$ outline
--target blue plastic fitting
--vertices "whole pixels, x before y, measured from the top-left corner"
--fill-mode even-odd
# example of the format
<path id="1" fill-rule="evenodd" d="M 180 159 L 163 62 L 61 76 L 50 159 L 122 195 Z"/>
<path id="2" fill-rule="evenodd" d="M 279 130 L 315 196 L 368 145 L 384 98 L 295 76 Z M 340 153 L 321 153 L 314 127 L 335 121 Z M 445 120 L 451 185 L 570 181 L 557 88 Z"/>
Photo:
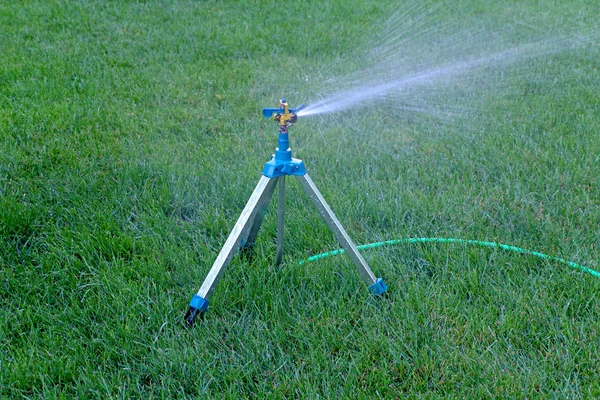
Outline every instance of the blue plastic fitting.
<path id="1" fill-rule="evenodd" d="M 263 175 L 270 178 L 287 175 L 296 175 L 301 176 L 306 174 L 306 169 L 302 160 L 292 158 L 292 153 L 289 147 L 289 138 L 287 133 L 279 133 L 278 138 L 278 146 L 271 160 L 266 163 L 263 169 Z"/>
<path id="2" fill-rule="evenodd" d="M 287 175 L 293 175 L 302 176 L 306 174 L 306 169 L 302 160 L 292 158 L 291 161 L 281 161 L 277 160 L 277 155 L 274 155 L 270 161 L 265 164 L 262 174 L 268 178 L 272 178 Z"/>
<path id="3" fill-rule="evenodd" d="M 193 326 L 196 319 L 199 315 L 205 312 L 208 306 L 209 301 L 200 296 L 196 294 L 192 299 L 190 303 L 190 306 L 184 317 L 185 322 L 189 327 Z"/>
<path id="4" fill-rule="evenodd" d="M 285 133 L 278 133 L 278 143 L 275 155 L 275 158 L 279 161 L 289 162 L 292 159 L 291 154 L 291 150 L 289 146 L 289 134 Z"/>
<path id="5" fill-rule="evenodd" d="M 381 296 L 387 289 L 387 287 L 382 279 L 383 278 L 378 278 L 374 284 L 370 286 L 369 287 L 369 291 L 373 294 L 379 296 Z"/>
<path id="6" fill-rule="evenodd" d="M 192 307 L 200 311 L 201 312 L 205 312 L 208 306 L 209 302 L 209 301 L 200 296 L 196 294 L 197 295 L 194 295 L 190 303 L 190 307 Z"/>

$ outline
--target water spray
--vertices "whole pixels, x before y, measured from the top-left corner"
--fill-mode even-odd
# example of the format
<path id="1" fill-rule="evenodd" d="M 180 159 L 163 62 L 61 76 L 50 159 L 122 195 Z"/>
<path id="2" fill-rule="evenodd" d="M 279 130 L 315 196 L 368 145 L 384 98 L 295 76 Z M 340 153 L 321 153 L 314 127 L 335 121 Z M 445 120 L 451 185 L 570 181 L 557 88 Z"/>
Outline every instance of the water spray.
<path id="1" fill-rule="evenodd" d="M 381 295 L 388 289 L 383 280 L 376 277 L 306 171 L 303 161 L 293 158 L 289 142 L 289 127 L 298 120 L 298 113 L 304 106 L 290 109 L 286 99 L 281 99 L 278 108 L 263 108 L 263 116 L 274 120 L 279 123 L 278 146 L 271 158 L 264 166 L 261 178 L 206 277 L 200 289 L 190 302 L 190 306 L 184 318 L 187 325 L 192 326 L 197 316 L 206 311 L 209 304 L 209 300 L 218 282 L 236 251 L 242 250 L 251 252 L 276 186 L 278 186 L 278 217 L 276 265 L 281 262 L 283 254 L 285 196 L 285 178 L 291 175 L 295 176 L 334 235 L 359 272 L 360 276 L 374 295 Z"/>
<path id="2" fill-rule="evenodd" d="M 415 115 L 442 117 L 455 117 L 479 107 L 485 91 L 494 87 L 495 92 L 506 81 L 506 77 L 520 75 L 524 66 L 542 63 L 549 56 L 581 49 L 598 43 L 598 31 L 582 30 L 576 21 L 584 14 L 579 14 L 570 24 L 562 23 L 559 30 L 556 21 L 548 21 L 540 26 L 522 15 L 515 15 L 515 19 L 510 21 L 494 19 L 493 27 L 479 16 L 474 23 L 462 18 L 444 19 L 444 13 L 453 14 L 456 6 L 449 2 L 435 2 L 427 0 L 418 2 L 401 1 L 393 6 L 389 19 L 367 28 L 360 37 L 367 37 L 366 41 L 359 40 L 337 61 L 314 73 L 318 86 L 305 88 L 312 92 L 311 99 L 299 113 L 299 117 L 323 115 L 373 105 L 381 111 L 381 105 Z M 470 93 L 466 99 L 456 87 Z M 307 68 L 306 83 L 311 74 Z"/>

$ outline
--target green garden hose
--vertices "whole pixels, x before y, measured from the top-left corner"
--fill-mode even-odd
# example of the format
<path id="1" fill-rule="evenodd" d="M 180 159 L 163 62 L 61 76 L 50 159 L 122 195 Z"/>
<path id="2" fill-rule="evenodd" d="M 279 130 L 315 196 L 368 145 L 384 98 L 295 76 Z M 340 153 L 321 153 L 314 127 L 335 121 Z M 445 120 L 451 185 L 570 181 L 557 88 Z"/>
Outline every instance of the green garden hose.
<path id="1" fill-rule="evenodd" d="M 534 256 L 543 259 L 555 261 L 565 264 L 572 268 L 589 274 L 600 279 L 600 272 L 558 257 L 505 244 L 493 242 L 464 239 L 454 238 L 404 238 L 400 239 L 378 242 L 357 246 L 357 249 L 362 250 L 386 246 L 391 246 L 400 244 L 429 243 L 452 243 L 476 245 L 485 247 L 496 248 Z M 311 262 L 344 253 L 344 249 L 340 249 L 323 253 L 312 256 L 304 260 L 300 261 L 301 265 L 307 262 Z"/>

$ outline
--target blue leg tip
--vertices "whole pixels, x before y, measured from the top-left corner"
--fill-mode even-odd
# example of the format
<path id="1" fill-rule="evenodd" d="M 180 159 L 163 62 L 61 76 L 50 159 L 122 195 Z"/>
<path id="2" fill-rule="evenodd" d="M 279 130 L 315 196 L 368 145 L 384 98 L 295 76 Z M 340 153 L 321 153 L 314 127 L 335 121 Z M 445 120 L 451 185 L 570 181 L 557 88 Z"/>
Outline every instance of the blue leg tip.
<path id="1" fill-rule="evenodd" d="M 200 311 L 201 312 L 205 312 L 208 306 L 209 302 L 209 301 L 196 294 L 192 299 L 190 303 L 190 307 L 192 307 Z"/>
<path id="2" fill-rule="evenodd" d="M 205 299 L 198 295 L 195 295 L 190 302 L 190 306 L 184 318 L 186 324 L 191 327 L 194 323 L 198 315 L 206 311 L 209 301 Z"/>
<path id="3" fill-rule="evenodd" d="M 369 291 L 373 294 L 379 296 L 386 292 L 387 288 L 387 287 L 382 279 L 383 278 L 378 278 L 376 282 L 373 285 L 369 286 Z"/>

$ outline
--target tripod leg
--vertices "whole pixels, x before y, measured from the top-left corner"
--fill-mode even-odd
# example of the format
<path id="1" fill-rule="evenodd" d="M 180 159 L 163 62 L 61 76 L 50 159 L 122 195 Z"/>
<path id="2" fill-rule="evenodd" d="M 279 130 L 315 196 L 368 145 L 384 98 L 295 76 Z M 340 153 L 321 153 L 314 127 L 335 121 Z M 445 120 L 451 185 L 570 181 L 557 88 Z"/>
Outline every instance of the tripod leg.
<path id="1" fill-rule="evenodd" d="M 192 325 L 198 314 L 205 311 L 208 305 L 209 299 L 225 269 L 229 263 L 234 253 L 237 249 L 245 233 L 256 217 L 260 207 L 268 199 L 272 196 L 277 179 L 262 176 L 231 232 L 227 240 L 216 259 L 197 294 L 195 295 L 190 303 L 190 307 L 185 316 L 185 320 L 188 325 Z"/>
<path id="2" fill-rule="evenodd" d="M 296 176 L 301 185 L 307 193 L 321 215 L 358 270 L 362 278 L 369 287 L 370 291 L 378 295 L 383 293 L 387 288 L 380 277 L 377 279 L 364 259 L 331 209 L 308 174 L 301 176 Z"/>
<path id="3" fill-rule="evenodd" d="M 281 263 L 283 255 L 284 237 L 284 223 L 285 201 L 285 176 L 281 176 L 279 179 L 278 196 L 278 219 L 277 242 L 277 249 L 275 262 L 275 266 L 277 266 Z"/>
<path id="4" fill-rule="evenodd" d="M 265 195 L 257 205 L 258 210 L 254 218 L 248 224 L 249 228 L 247 229 L 248 233 L 246 237 L 242 237 L 241 244 L 241 252 L 249 258 L 251 258 L 255 242 L 263 220 L 275 189 L 275 183 L 267 189 Z M 284 176 L 271 178 L 276 181 L 285 178 Z"/>

